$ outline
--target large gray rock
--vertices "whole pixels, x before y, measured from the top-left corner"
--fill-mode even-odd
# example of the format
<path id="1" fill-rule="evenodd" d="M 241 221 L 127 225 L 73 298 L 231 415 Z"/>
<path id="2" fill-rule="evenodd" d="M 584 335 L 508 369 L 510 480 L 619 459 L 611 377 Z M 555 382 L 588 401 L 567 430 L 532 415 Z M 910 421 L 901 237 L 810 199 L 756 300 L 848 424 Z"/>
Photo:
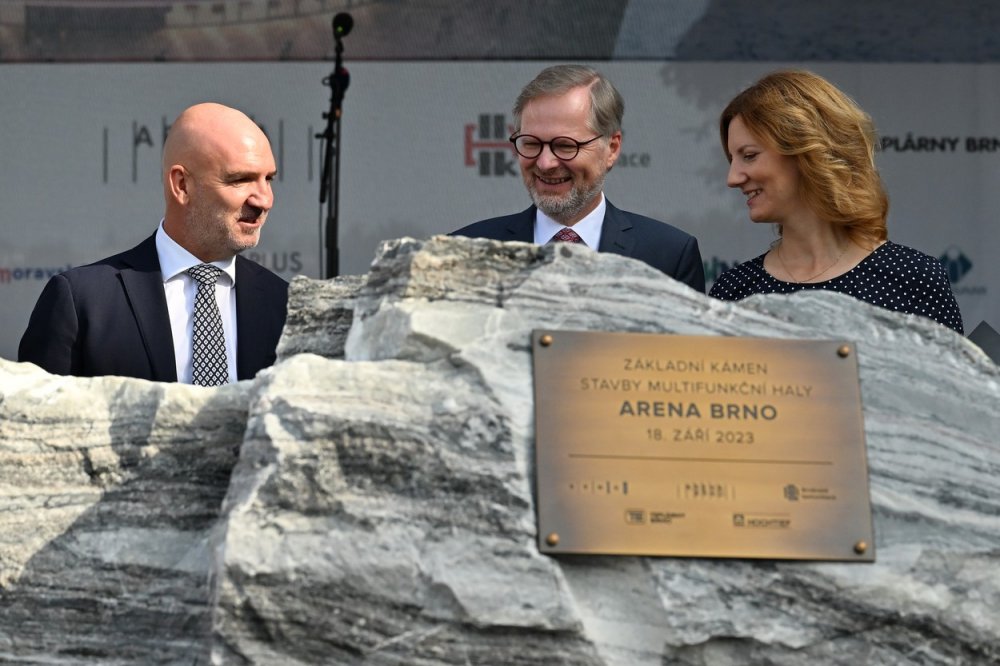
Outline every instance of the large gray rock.
<path id="1" fill-rule="evenodd" d="M 573 246 L 545 247 L 451 238 L 388 241 L 365 279 L 295 280 L 291 294 L 294 313 L 282 339 L 282 361 L 251 382 L 210 390 L 117 379 L 53 378 L 27 365 L 0 364 L 0 474 L 5 520 L 36 523 L 33 532 L 3 530 L 0 589 L 21 610 L 0 615 L 0 660 L 113 663 L 332 664 L 680 664 L 805 663 L 959 664 L 1000 662 L 1000 372 L 972 343 L 931 322 L 890 313 L 833 293 L 762 297 L 735 304 L 713 301 L 639 263 Z M 533 418 L 530 331 L 537 328 L 849 340 L 857 341 L 877 550 L 875 564 L 540 555 L 536 546 L 533 480 Z M 107 609 L 149 608 L 121 636 L 107 633 Z M 7 484 L 23 467 L 50 467 L 38 455 L 53 457 L 52 471 Z M 192 520 L 184 503 L 192 493 L 203 501 Z M 48 638 L 32 622 L 31 613 L 46 613 Z M 196 490 L 178 482 L 203 466 Z M 232 425 L 222 433 L 217 419 L 231 406 Z M 120 591 L 109 582 L 121 570 L 129 573 Z M 110 428 L 127 413 L 129 428 Z M 237 462 L 232 442 L 243 440 Z"/>
<path id="2" fill-rule="evenodd" d="M 600 663 L 584 634 L 557 562 L 540 555 L 534 546 L 531 489 L 505 416 L 476 375 L 446 363 L 432 366 L 404 361 L 346 363 L 299 355 L 264 375 L 244 446 L 226 502 L 226 528 L 218 549 L 221 586 L 216 614 L 216 659 L 224 663 L 362 663 L 433 664 L 440 663 Z"/>
<path id="3" fill-rule="evenodd" d="M 86 379 L 52 376 L 29 364 L 0 363 L 0 663 L 78 664 L 83 663 L 192 663 L 203 655 L 211 621 L 209 533 L 214 529 L 244 433 L 249 383 L 210 389 L 113 377 Z"/>

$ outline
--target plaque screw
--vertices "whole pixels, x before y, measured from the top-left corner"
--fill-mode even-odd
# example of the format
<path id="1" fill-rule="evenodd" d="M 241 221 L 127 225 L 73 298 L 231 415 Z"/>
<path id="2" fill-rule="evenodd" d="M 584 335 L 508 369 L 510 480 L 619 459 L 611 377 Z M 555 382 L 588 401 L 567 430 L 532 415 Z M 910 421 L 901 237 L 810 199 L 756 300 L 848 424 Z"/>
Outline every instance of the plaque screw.
<path id="1" fill-rule="evenodd" d="M 838 348 L 837 353 L 841 358 L 847 358 L 850 354 L 850 347 L 847 345 L 843 345 Z"/>
<path id="2" fill-rule="evenodd" d="M 543 346 L 547 347 L 551 345 L 553 341 L 553 339 L 551 335 L 546 334 L 541 336 L 538 342 Z"/>
<path id="3" fill-rule="evenodd" d="M 864 541 L 858 541 L 854 546 L 854 551 L 859 555 L 863 555 L 867 551 L 868 547 L 867 543 Z"/>
<path id="4" fill-rule="evenodd" d="M 545 541 L 548 546 L 553 547 L 557 546 L 559 542 L 559 535 L 554 532 L 549 534 L 548 534 Z"/>

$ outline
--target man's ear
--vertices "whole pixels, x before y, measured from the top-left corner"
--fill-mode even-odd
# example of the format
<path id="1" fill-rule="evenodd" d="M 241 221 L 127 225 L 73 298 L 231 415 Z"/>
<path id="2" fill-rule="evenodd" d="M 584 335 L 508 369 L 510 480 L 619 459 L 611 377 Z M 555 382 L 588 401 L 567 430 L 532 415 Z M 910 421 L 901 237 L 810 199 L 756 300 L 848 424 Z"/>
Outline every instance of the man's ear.
<path id="1" fill-rule="evenodd" d="M 612 134 L 609 140 L 609 153 L 607 165 L 608 170 L 611 170 L 618 158 L 621 150 L 622 132 L 619 130 Z"/>
<path id="2" fill-rule="evenodd" d="M 168 187 L 171 197 L 180 204 L 185 205 L 190 201 L 190 175 L 182 165 L 174 165 L 169 168 L 167 176 L 168 180 Z"/>

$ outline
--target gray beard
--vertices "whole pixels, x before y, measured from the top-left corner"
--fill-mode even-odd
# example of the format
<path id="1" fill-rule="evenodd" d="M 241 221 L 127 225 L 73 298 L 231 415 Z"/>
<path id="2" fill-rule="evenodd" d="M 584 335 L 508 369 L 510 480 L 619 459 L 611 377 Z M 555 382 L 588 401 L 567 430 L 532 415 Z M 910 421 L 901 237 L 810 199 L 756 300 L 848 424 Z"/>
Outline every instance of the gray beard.
<path id="1" fill-rule="evenodd" d="M 533 188 L 529 188 L 530 197 L 537 208 L 553 219 L 564 223 L 578 216 L 581 212 L 603 189 L 604 176 L 595 183 L 594 187 L 586 190 L 574 187 L 567 196 L 561 197 L 539 195 Z"/>

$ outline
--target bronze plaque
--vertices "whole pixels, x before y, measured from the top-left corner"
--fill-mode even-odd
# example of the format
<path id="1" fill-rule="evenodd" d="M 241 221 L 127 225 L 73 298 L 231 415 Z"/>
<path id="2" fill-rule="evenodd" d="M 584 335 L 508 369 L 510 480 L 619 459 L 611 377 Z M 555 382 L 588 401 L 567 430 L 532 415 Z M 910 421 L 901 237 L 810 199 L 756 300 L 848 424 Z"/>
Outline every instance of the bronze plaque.
<path id="1" fill-rule="evenodd" d="M 855 347 L 850 342 L 563 331 L 534 331 L 533 342 L 539 544 L 542 552 L 865 561 L 875 560 L 864 433 Z"/>

